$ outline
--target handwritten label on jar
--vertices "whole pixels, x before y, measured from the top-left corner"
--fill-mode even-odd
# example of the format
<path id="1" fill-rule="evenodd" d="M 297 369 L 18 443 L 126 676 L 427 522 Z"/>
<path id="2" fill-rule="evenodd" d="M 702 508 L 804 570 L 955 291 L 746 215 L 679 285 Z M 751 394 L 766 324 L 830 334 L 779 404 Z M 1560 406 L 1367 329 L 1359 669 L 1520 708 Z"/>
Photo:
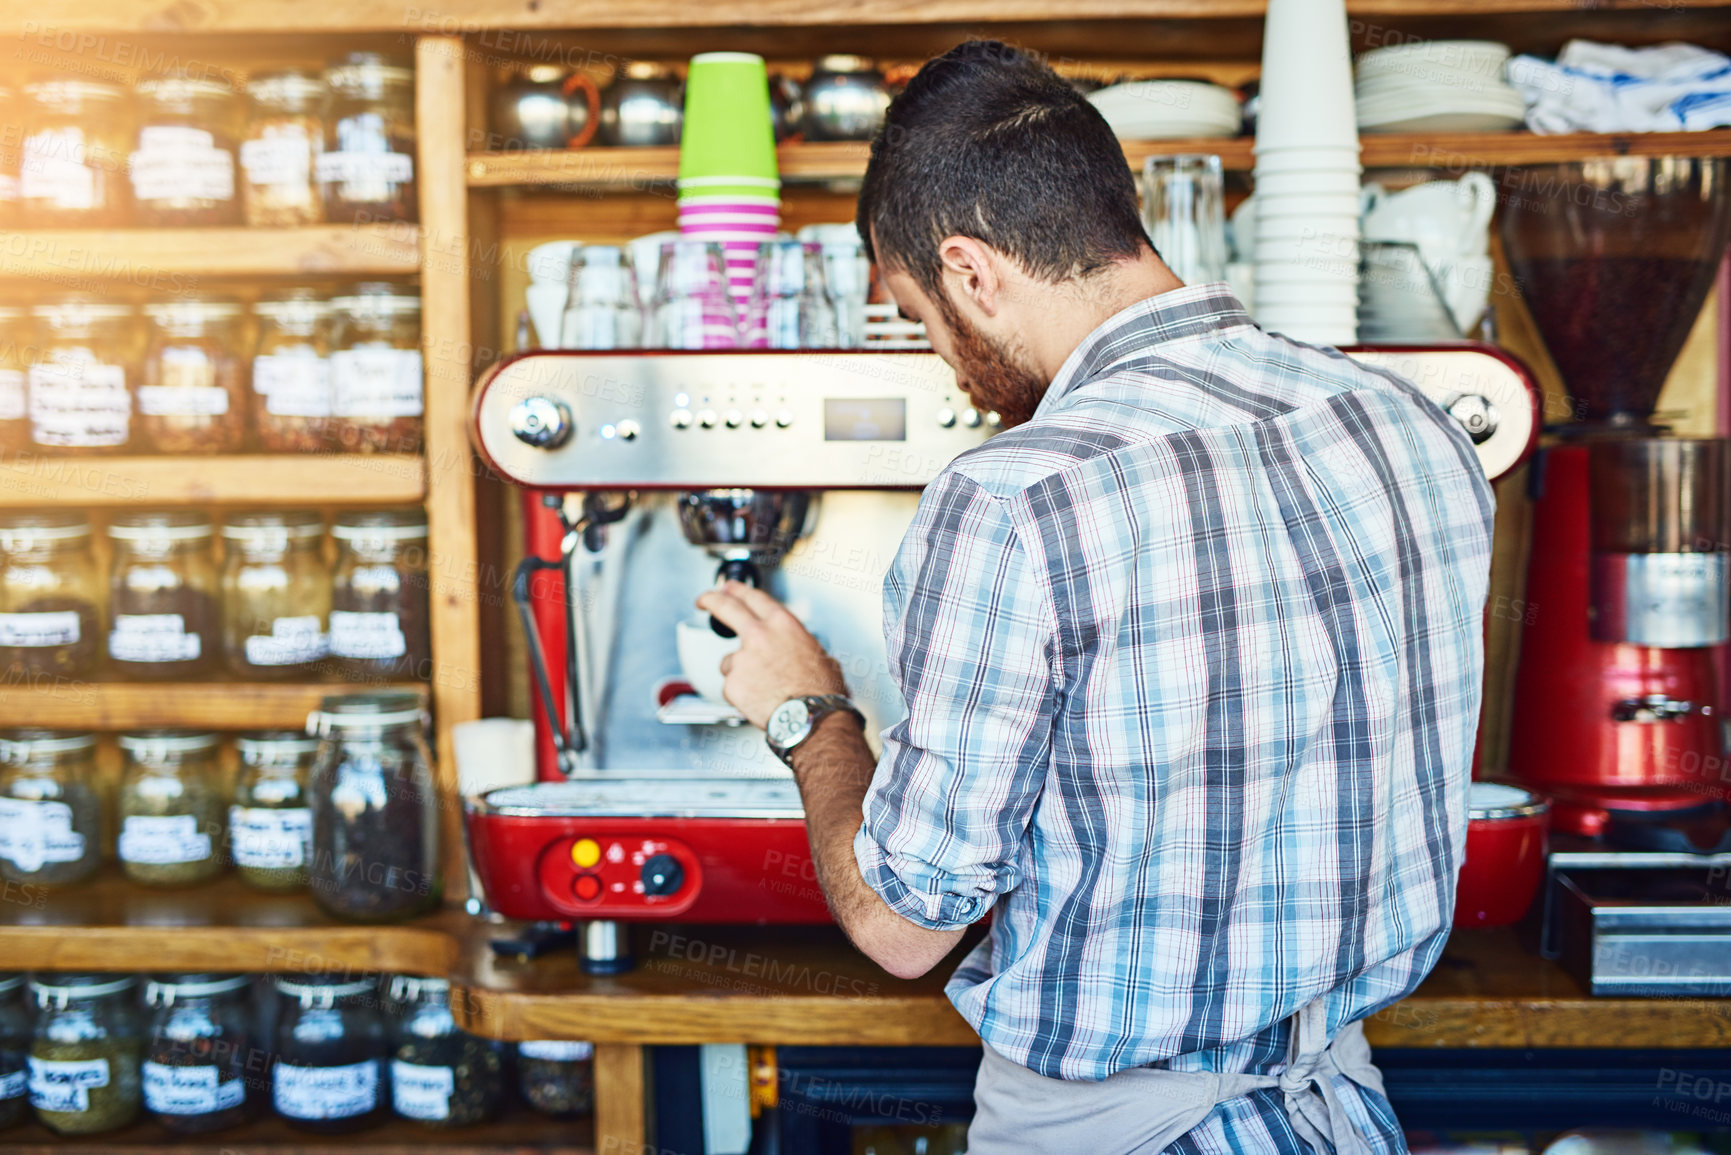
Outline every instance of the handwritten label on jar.
<path id="1" fill-rule="evenodd" d="M 278 618 L 271 621 L 271 634 L 250 636 L 244 640 L 244 652 L 247 663 L 260 666 L 275 666 L 301 664 L 317 661 L 328 653 L 328 636 L 323 632 L 321 619 L 315 615 Z"/>
<path id="2" fill-rule="evenodd" d="M 313 146 L 308 134 L 301 124 L 287 124 L 279 126 L 265 126 L 260 137 L 241 143 L 240 158 L 248 180 L 255 185 L 308 184 L 312 173 Z"/>
<path id="3" fill-rule="evenodd" d="M 232 1079 L 225 1083 L 220 1081 L 218 1068 L 211 1066 L 175 1066 L 146 1061 L 142 1066 L 143 1096 L 147 1109 L 160 1114 L 185 1115 L 204 1115 L 238 1106 L 244 1101 L 245 1085 L 240 1079 Z"/>
<path id="4" fill-rule="evenodd" d="M 27 415 L 26 377 L 22 370 L 0 369 L 0 420 L 20 420 Z"/>
<path id="5" fill-rule="evenodd" d="M 127 391 L 124 367 L 76 357 L 60 357 L 30 366 L 28 374 L 29 409 L 33 439 L 37 444 L 64 447 L 99 447 L 123 445 L 128 439 L 132 403 Z"/>
<path id="6" fill-rule="evenodd" d="M 310 810 L 305 808 L 271 809 L 231 806 L 229 812 L 231 847 L 236 865 L 249 868 L 270 869 L 294 868 L 303 865 L 310 856 L 311 828 Z"/>
<path id="7" fill-rule="evenodd" d="M 77 644 L 81 639 L 80 617 L 76 611 L 54 611 L 48 612 L 0 614 L 0 647 L 35 648 Z"/>
<path id="8" fill-rule="evenodd" d="M 75 127 L 39 131 L 25 139 L 20 171 L 21 194 L 23 198 L 49 201 L 56 209 L 87 210 L 95 207 L 95 170 L 84 163 L 86 147 L 83 132 Z"/>
<path id="9" fill-rule="evenodd" d="M 28 1080 L 31 1106 L 41 1112 L 82 1113 L 89 1109 L 89 1088 L 107 1086 L 110 1080 L 108 1059 L 72 1060 L 45 1060 L 31 1056 L 28 1060 Z"/>
<path id="10" fill-rule="evenodd" d="M 143 614 L 139 615 L 116 615 L 109 640 L 109 654 L 116 661 L 153 663 L 197 660 L 202 654 L 202 639 L 197 633 L 187 633 L 183 616 L 178 614 Z"/>
<path id="11" fill-rule="evenodd" d="M 279 1061 L 274 1069 L 273 1084 L 273 1102 L 277 1111 L 286 1117 L 300 1119 L 333 1119 L 365 1114 L 375 1109 L 378 1102 L 380 1069 L 378 1059 L 364 1062 L 330 1067 L 300 1067 Z"/>
<path id="12" fill-rule="evenodd" d="M 266 411 L 275 416 L 326 417 L 332 414 L 331 368 L 328 360 L 314 355 L 270 354 L 256 357 L 253 364 L 254 390 L 264 397 Z"/>
<path id="13" fill-rule="evenodd" d="M 421 415 L 423 409 L 423 370 L 421 353 L 417 350 L 366 348 L 335 352 L 331 358 L 333 410 L 337 416 L 386 418 Z"/>
<path id="14" fill-rule="evenodd" d="M 330 652 L 337 657 L 360 659 L 385 659 L 403 656 L 407 651 L 406 640 L 397 615 L 385 612 L 332 611 L 330 618 Z"/>
<path id="15" fill-rule="evenodd" d="M 407 183 L 413 177 L 413 158 L 407 154 L 379 151 L 339 151 L 320 154 L 317 163 L 317 175 L 321 183 L 365 184 L 388 183 Z"/>
<path id="16" fill-rule="evenodd" d="M 27 1092 L 28 1085 L 26 1071 L 21 1069 L 0 1075 L 0 1102 L 22 1096 Z"/>
<path id="17" fill-rule="evenodd" d="M 593 1057 L 593 1044 L 589 1042 L 550 1040 L 532 1040 L 519 1043 L 518 1051 L 521 1056 L 533 1059 L 555 1061 L 580 1061 Z"/>
<path id="18" fill-rule="evenodd" d="M 216 146 L 212 133 L 186 126 L 152 126 L 141 129 L 138 149 L 131 153 L 130 168 L 135 197 L 141 201 L 166 200 L 231 200 L 234 195 L 234 158 L 231 152 Z"/>
<path id="19" fill-rule="evenodd" d="M 444 1120 L 450 1115 L 450 1098 L 455 1086 L 454 1071 L 449 1067 L 420 1065 L 393 1059 L 391 1070 L 393 1105 L 397 1114 L 407 1118 L 426 1120 Z"/>
<path id="20" fill-rule="evenodd" d="M 73 815 L 70 806 L 62 802 L 0 798 L 0 858 L 11 861 L 22 872 L 33 873 L 49 863 L 76 862 L 85 855 L 86 837 L 73 829 Z"/>
<path id="21" fill-rule="evenodd" d="M 130 815 L 124 819 L 117 846 L 119 858 L 125 862 L 143 865 L 167 865 L 205 861 L 212 855 L 211 835 L 199 830 L 196 817 L 192 815 L 158 816 Z"/>
<path id="22" fill-rule="evenodd" d="M 184 415 L 211 416 L 225 414 L 229 409 L 229 395 L 226 389 L 215 386 L 157 386 L 141 386 L 138 390 L 138 407 L 141 414 L 149 416 L 180 416 Z"/>

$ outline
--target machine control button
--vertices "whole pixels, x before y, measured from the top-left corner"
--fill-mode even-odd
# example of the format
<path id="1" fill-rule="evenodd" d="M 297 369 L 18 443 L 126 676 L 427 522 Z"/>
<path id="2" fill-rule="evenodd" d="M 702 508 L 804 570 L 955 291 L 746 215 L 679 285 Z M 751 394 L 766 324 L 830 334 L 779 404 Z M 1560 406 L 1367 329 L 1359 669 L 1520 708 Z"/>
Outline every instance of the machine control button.
<path id="1" fill-rule="evenodd" d="M 577 876 L 572 887 L 574 896 L 580 901 L 589 902 L 595 901 L 601 896 L 602 886 L 600 878 L 592 873 Z"/>
<path id="2" fill-rule="evenodd" d="M 775 417 L 775 423 L 778 428 L 788 428 L 793 422 L 793 415 L 791 410 L 783 409 L 778 411 Z"/>
<path id="3" fill-rule="evenodd" d="M 697 414 L 697 421 L 700 427 L 705 428 L 714 428 L 718 421 L 718 417 L 716 413 L 713 409 L 702 409 Z"/>
<path id="4" fill-rule="evenodd" d="M 769 418 L 767 411 L 761 410 L 754 410 L 751 414 L 749 419 L 751 426 L 755 429 L 762 429 L 768 424 Z"/>
<path id="5" fill-rule="evenodd" d="M 683 884 L 683 869 L 676 858 L 668 854 L 653 854 L 645 861 L 641 871 L 644 893 L 653 896 L 666 896 L 678 892 Z"/>
<path id="6" fill-rule="evenodd" d="M 1001 415 L 995 411 L 991 411 L 986 414 L 986 424 L 995 429 L 1001 427 L 1002 423 Z"/>
<path id="7" fill-rule="evenodd" d="M 599 844 L 592 839 L 584 838 L 576 841 L 571 848 L 571 859 L 576 866 L 583 869 L 593 868 L 600 860 L 601 852 Z"/>
<path id="8" fill-rule="evenodd" d="M 948 429 L 954 427 L 957 421 L 957 414 L 955 410 L 947 406 L 939 409 L 937 413 L 937 421 L 940 427 Z"/>
<path id="9" fill-rule="evenodd" d="M 731 429 L 738 429 L 743 423 L 744 417 L 741 411 L 737 409 L 731 409 L 727 411 L 724 420 L 726 426 Z"/>
<path id="10" fill-rule="evenodd" d="M 513 433 L 521 442 L 537 448 L 554 449 L 568 441 L 575 427 L 570 411 L 565 405 L 547 397 L 530 397 L 519 402 L 510 410 L 509 421 Z"/>
<path id="11" fill-rule="evenodd" d="M 623 441 L 634 441 L 639 436 L 641 429 L 639 423 L 633 420 L 628 419 L 617 422 L 617 436 Z"/>
<path id="12" fill-rule="evenodd" d="M 670 424 L 677 429 L 689 428 L 693 421 L 693 414 L 688 408 L 677 408 L 670 414 Z"/>
<path id="13" fill-rule="evenodd" d="M 968 428 L 978 428 L 982 421 L 982 415 L 976 408 L 968 407 L 962 412 L 962 423 Z"/>

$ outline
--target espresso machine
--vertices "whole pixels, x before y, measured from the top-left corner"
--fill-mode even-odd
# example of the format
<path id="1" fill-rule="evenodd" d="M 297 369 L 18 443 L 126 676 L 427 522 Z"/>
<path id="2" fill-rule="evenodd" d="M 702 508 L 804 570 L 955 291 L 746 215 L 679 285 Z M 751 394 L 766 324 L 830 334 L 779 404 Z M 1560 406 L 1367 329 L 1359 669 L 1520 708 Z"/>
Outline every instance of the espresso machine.
<path id="1" fill-rule="evenodd" d="M 1513 198 L 1503 208 L 1502 239 L 1509 264 L 1570 394 L 1576 420 L 1553 428 L 1532 469 L 1533 532 L 1509 768 L 1511 776 L 1552 798 L 1553 845 L 1544 908 L 1543 949 L 1566 962 L 1596 994 L 1731 993 L 1731 918 L 1725 917 L 1731 836 L 1719 648 L 1728 640 L 1731 440 L 1675 436 L 1656 411 L 1660 391 L 1716 276 L 1731 227 L 1730 163 L 1701 158 L 1614 158 L 1536 171 L 1571 193 L 1544 201 Z"/>

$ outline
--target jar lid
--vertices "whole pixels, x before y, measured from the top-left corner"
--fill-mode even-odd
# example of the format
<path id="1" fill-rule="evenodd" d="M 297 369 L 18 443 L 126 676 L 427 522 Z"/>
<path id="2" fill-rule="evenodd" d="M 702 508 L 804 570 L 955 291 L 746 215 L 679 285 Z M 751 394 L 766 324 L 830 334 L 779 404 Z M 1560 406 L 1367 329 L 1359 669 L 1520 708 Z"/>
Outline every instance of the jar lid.
<path id="1" fill-rule="evenodd" d="M 376 989 L 372 979 L 335 980 L 313 975 L 275 976 L 273 982 L 279 992 L 300 999 L 303 1005 L 312 1005 L 318 1002 L 368 993 Z"/>
<path id="2" fill-rule="evenodd" d="M 331 309 L 330 302 L 320 297 L 313 290 L 297 290 L 258 300 L 252 307 L 255 314 L 275 320 L 286 319 L 290 320 L 315 319 L 328 315 Z"/>
<path id="3" fill-rule="evenodd" d="M 668 79 L 677 76 L 672 69 L 653 61 L 634 60 L 625 64 L 621 74 L 628 79 Z"/>
<path id="4" fill-rule="evenodd" d="M 308 72 L 296 69 L 291 69 L 260 74 L 251 78 L 246 85 L 246 90 L 254 99 L 264 103 L 276 103 L 287 104 L 315 100 L 323 96 L 326 90 L 322 79 Z"/>
<path id="5" fill-rule="evenodd" d="M 867 73 L 876 71 L 875 64 L 871 58 L 852 54 L 829 54 L 820 57 L 814 62 L 813 71 L 831 73 Z"/>
<path id="6" fill-rule="evenodd" d="M 378 691 L 325 697 L 318 710 L 309 715 L 307 728 L 308 734 L 327 735 L 337 729 L 372 729 L 426 723 L 427 717 L 420 695 L 410 691 Z"/>
<path id="7" fill-rule="evenodd" d="M 122 86 L 80 78 L 55 76 L 41 78 L 26 84 L 23 90 L 28 98 L 38 103 L 51 104 L 63 102 L 69 99 L 82 100 L 124 100 L 128 94 Z"/>
<path id="8" fill-rule="evenodd" d="M 154 1006 L 168 1005 L 180 997 L 200 997 L 232 992 L 246 988 L 251 981 L 248 975 L 185 974 L 159 977 L 147 982 L 144 995 L 145 1003 Z"/>
<path id="9" fill-rule="evenodd" d="M 236 750 L 242 761 L 247 762 L 263 759 L 271 756 L 288 754 L 299 755 L 315 752 L 319 745 L 318 740 L 299 731 L 288 730 L 250 731 L 236 737 Z"/>
<path id="10" fill-rule="evenodd" d="M 392 315 L 418 313 L 422 307 L 420 295 L 387 283 L 365 283 L 353 286 L 349 293 L 332 299 L 331 304 L 334 308 L 358 315 Z"/>
<path id="11" fill-rule="evenodd" d="M 144 312 L 155 324 L 172 326 L 195 324 L 209 321 L 233 319 L 241 314 L 242 306 L 236 301 L 210 298 L 206 299 L 189 298 L 172 301 L 147 303 L 144 307 Z"/>
<path id="12" fill-rule="evenodd" d="M 210 537 L 213 533 L 212 522 L 207 515 L 192 511 L 150 511 L 116 515 L 108 526 L 108 536 L 113 539 L 128 541 L 161 540 L 196 540 Z"/>
<path id="13" fill-rule="evenodd" d="M 0 994 L 7 994 L 17 990 L 22 986 L 25 980 L 25 976 L 21 974 L 2 974 L 0 978 Z"/>
<path id="14" fill-rule="evenodd" d="M 403 1001 L 429 994 L 448 994 L 450 987 L 449 979 L 426 976 L 399 975 L 392 978 L 388 990 L 391 998 L 397 1001 Z"/>
<path id="15" fill-rule="evenodd" d="M 416 509 L 350 512 L 339 514 L 331 529 L 332 536 L 340 540 L 407 540 L 425 537 L 428 531 L 428 523 L 424 511 Z"/>
<path id="16" fill-rule="evenodd" d="M 1549 801 L 1542 796 L 1512 784 L 1488 781 L 1474 781 L 1469 786 L 1468 810 L 1470 819 L 1500 819 L 1536 816 L 1549 810 Z"/>
<path id="17" fill-rule="evenodd" d="M 135 314 L 133 306 L 125 303 L 99 301 L 86 298 L 73 297 L 31 306 L 32 317 L 61 325 L 85 323 L 94 320 L 131 319 Z"/>
<path id="18" fill-rule="evenodd" d="M 169 101 L 211 98 L 231 98 L 234 94 L 234 88 L 220 81 L 178 76 L 163 76 L 138 81 L 134 86 L 135 93 L 159 101 Z"/>
<path id="19" fill-rule="evenodd" d="M 97 739 L 93 733 L 29 729 L 19 729 L 0 735 L 0 763 L 15 764 L 23 763 L 36 755 L 74 752 L 94 748 Z"/>
<path id="20" fill-rule="evenodd" d="M 21 320 L 25 315 L 25 310 L 21 306 L 6 304 L 0 304 L 0 321 L 12 321 Z"/>
<path id="21" fill-rule="evenodd" d="M 290 539 L 307 539 L 321 537 L 324 531 L 323 517 L 315 511 L 272 511 L 232 514 L 224 520 L 220 534 L 224 539 L 236 541 L 244 545 L 269 546 Z"/>
<path id="22" fill-rule="evenodd" d="M 91 532 L 90 522 L 83 514 L 70 512 L 40 512 L 0 516 L 0 551 L 30 548 L 36 542 L 70 540 L 88 537 Z"/>
<path id="23" fill-rule="evenodd" d="M 349 54 L 340 61 L 327 66 L 324 75 L 325 80 L 332 88 L 361 89 L 393 83 L 411 83 L 414 76 L 412 68 L 400 59 L 373 52 L 355 52 Z"/>
<path id="24" fill-rule="evenodd" d="M 215 748 L 221 742 L 218 733 L 176 730 L 151 730 L 122 733 L 118 739 L 118 746 L 139 762 L 162 762 L 170 754 L 194 752 Z"/>
<path id="25" fill-rule="evenodd" d="M 130 975 L 61 974 L 50 979 L 32 978 L 30 986 L 39 1004 L 64 1003 L 73 999 L 84 999 L 121 993 L 136 988 L 137 979 Z"/>

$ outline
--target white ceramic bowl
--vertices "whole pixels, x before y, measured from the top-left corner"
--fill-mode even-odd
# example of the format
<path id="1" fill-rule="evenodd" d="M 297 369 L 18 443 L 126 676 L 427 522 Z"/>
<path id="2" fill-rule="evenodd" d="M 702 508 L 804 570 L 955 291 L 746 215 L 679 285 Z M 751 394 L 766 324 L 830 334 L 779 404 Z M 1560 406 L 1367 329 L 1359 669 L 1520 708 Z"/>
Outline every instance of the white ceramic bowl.
<path id="1" fill-rule="evenodd" d="M 720 670 L 721 659 L 739 649 L 740 638 L 724 638 L 714 633 L 706 615 L 680 621 L 676 625 L 676 648 L 682 674 L 700 696 L 713 702 L 725 703 L 722 689 L 725 680 Z"/>

